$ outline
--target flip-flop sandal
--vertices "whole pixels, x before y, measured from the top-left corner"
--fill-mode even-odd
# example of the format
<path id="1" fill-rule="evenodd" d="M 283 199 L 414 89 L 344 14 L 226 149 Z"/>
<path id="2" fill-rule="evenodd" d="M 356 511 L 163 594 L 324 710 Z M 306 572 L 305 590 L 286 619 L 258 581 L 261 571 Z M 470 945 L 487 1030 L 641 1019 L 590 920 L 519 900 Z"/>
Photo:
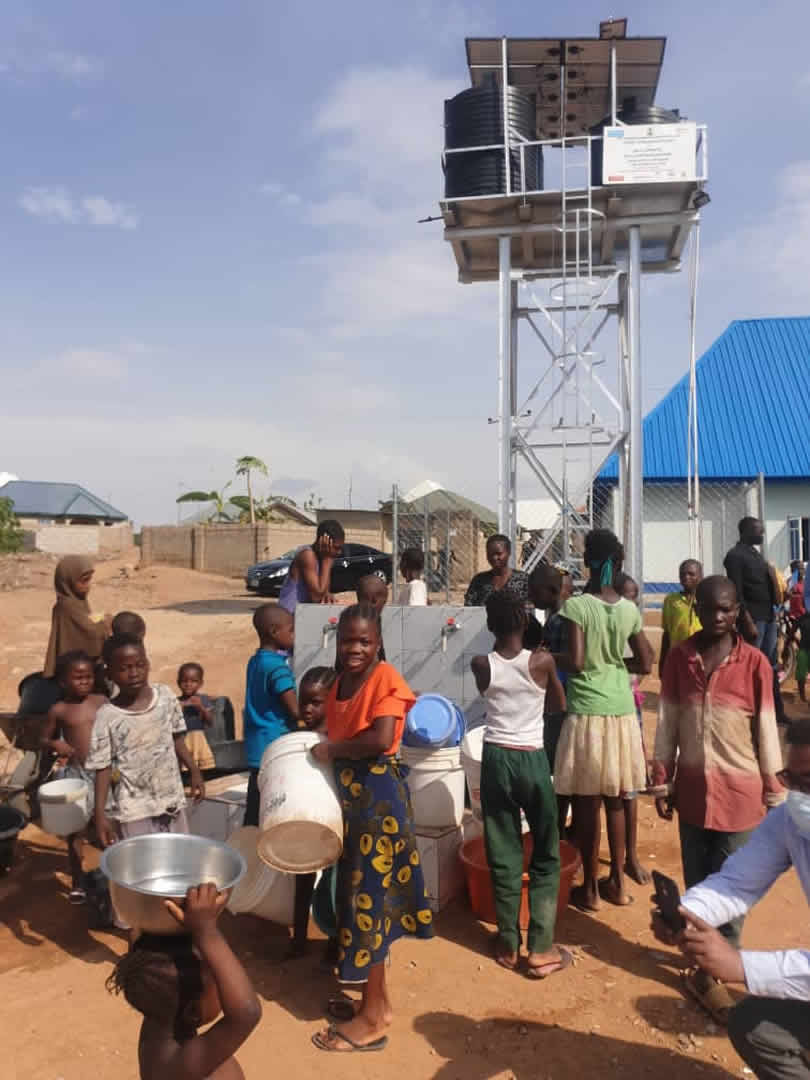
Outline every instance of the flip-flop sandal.
<path id="1" fill-rule="evenodd" d="M 315 1047 L 323 1051 L 340 1053 L 367 1052 L 375 1052 L 383 1050 L 388 1044 L 388 1037 L 384 1036 L 379 1039 L 367 1044 L 359 1044 L 330 1025 L 327 1034 L 327 1039 L 323 1038 L 320 1032 L 312 1036 L 312 1042 Z M 337 1050 L 333 1041 L 336 1037 L 341 1040 L 351 1048 L 347 1051 Z"/>
<path id="2" fill-rule="evenodd" d="M 344 1023 L 354 1019 L 357 1014 L 354 1003 L 350 1000 L 346 998 L 331 998 L 328 1003 L 326 1011 L 327 1015 L 339 1022 Z"/>
<path id="3" fill-rule="evenodd" d="M 87 895 L 84 889 L 78 888 L 72 888 L 68 894 L 68 900 L 71 905 L 78 906 L 86 904 L 87 900 Z"/>
<path id="4" fill-rule="evenodd" d="M 541 980 L 545 979 L 563 971 L 570 967 L 573 961 L 572 955 L 568 950 L 563 947 L 558 947 L 558 951 L 560 955 L 559 961 L 553 961 L 543 964 L 532 966 L 528 965 L 528 974 L 529 978 Z"/>
<path id="5" fill-rule="evenodd" d="M 702 990 L 697 984 L 699 969 L 694 968 L 682 973 L 685 990 L 712 1018 L 717 1025 L 727 1026 L 729 1012 L 734 1007 L 735 1003 L 725 985 L 715 979 L 711 979 L 711 985 Z"/>

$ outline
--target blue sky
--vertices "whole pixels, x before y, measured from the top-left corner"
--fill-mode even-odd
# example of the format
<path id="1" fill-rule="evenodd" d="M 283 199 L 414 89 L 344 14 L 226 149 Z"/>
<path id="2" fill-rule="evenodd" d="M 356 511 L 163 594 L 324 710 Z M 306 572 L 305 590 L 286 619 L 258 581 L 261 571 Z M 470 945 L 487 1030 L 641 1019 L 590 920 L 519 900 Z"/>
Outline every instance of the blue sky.
<path id="1" fill-rule="evenodd" d="M 771 3 L 629 3 L 614 13 L 588 0 L 565 12 L 519 3 L 362 0 L 285 6 L 257 1 L 6 3 L 0 13 L 0 121 L 5 141 L 0 189 L 4 266 L 0 305 L 4 416 L 0 431 L 0 467 L 27 479 L 79 481 L 141 522 L 174 521 L 176 494 L 189 488 L 218 486 L 230 478 L 236 456 L 255 453 L 271 465 L 273 489 L 303 500 L 312 490 L 329 506 L 344 506 L 351 483 L 354 506 L 375 506 L 395 481 L 406 487 L 428 477 L 492 505 L 496 489 L 495 436 L 486 419 L 496 410 L 497 295 L 492 285 L 460 286 L 439 225 L 416 225 L 417 219 L 438 210 L 443 99 L 467 86 L 464 35 L 595 35 L 600 17 L 628 15 L 632 34 L 669 37 L 658 101 L 710 126 L 710 205 L 704 214 L 698 344 L 705 348 L 732 318 L 810 312 L 806 249 L 810 240 L 810 153 L 804 148 L 810 115 L 810 5 L 796 0 Z M 644 283 L 645 405 L 655 402 L 687 366 L 687 274 Z"/>

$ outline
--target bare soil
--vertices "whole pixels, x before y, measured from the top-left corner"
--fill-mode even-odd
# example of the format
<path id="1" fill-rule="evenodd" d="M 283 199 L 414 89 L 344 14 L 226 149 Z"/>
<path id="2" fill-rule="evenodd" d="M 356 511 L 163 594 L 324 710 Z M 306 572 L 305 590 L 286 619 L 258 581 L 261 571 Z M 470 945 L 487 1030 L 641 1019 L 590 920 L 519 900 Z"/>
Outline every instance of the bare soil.
<path id="1" fill-rule="evenodd" d="M 440 914 L 433 943 L 402 942 L 393 950 L 390 977 L 396 1014 L 388 1049 L 382 1054 L 327 1058 L 310 1044 L 310 1036 L 324 1025 L 323 1007 L 337 986 L 317 969 L 320 948 L 314 928 L 312 956 L 284 963 L 285 930 L 248 916 L 224 916 L 224 928 L 253 977 L 264 1006 L 263 1021 L 238 1055 L 247 1078 L 294 1073 L 303 1080 L 401 1077 L 410 1080 L 549 1080 L 598 1073 L 606 1077 L 655 1076 L 657 1080 L 716 1080 L 742 1074 L 742 1065 L 725 1037 L 679 990 L 679 954 L 656 943 L 649 929 L 649 887 L 629 886 L 636 903 L 625 909 L 606 907 L 595 917 L 568 910 L 558 926 L 558 941 L 574 948 L 575 967 L 540 984 L 500 969 L 489 956 L 488 929 L 477 922 L 461 898 Z M 107 994 L 103 985 L 115 957 L 127 947 L 122 935 L 87 932 L 85 911 L 67 905 L 67 863 L 63 844 L 31 825 L 21 834 L 16 865 L 0 885 L 0 971 L 4 1002 L 0 1020 L 3 1078 L 18 1080 L 136 1080 L 139 1019 L 126 1003 Z M 257 601 L 243 593 L 240 582 L 164 567 L 135 570 L 130 560 L 101 563 L 91 598 L 96 611 L 136 610 L 144 614 L 154 679 L 172 684 L 178 663 L 193 659 L 204 664 L 208 692 L 229 694 L 239 710 L 245 662 L 255 644 L 249 617 Z M 52 566 L 43 562 L 11 575 L 24 584 L 4 590 L 0 611 L 0 711 L 16 707 L 16 684 L 24 674 L 41 668 L 49 626 Z M 808 908 L 792 870 L 747 920 L 745 945 L 779 948 L 801 944 Z M 651 801 L 640 802 L 640 852 L 645 864 L 681 878 L 676 826 L 657 820 Z M 649 678 L 646 724 L 652 731 L 657 683 Z"/>

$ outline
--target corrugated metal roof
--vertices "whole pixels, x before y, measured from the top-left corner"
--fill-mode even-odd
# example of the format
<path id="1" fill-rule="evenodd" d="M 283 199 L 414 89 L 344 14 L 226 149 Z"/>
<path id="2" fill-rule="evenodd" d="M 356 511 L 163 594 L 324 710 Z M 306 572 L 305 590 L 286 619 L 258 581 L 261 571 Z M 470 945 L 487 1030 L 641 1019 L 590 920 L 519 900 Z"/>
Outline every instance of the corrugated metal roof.
<path id="1" fill-rule="evenodd" d="M 79 485 L 70 483 L 11 481 L 0 488 L 0 497 L 12 499 L 14 513 L 19 516 L 44 517 L 85 517 L 119 521 L 127 521 L 127 516 L 104 501 L 96 497 Z"/>
<path id="2" fill-rule="evenodd" d="M 802 409 L 795 424 L 791 417 L 791 403 L 810 386 L 810 317 L 735 320 L 697 362 L 699 441 L 699 470 L 701 479 L 751 479 L 761 472 L 769 479 L 805 479 L 810 477 L 810 442 L 801 426 Z M 652 482 L 686 479 L 688 376 L 684 376 L 645 418 L 643 426 L 644 450 L 644 479 Z M 603 469 L 599 479 L 617 480 L 617 460 L 614 456 Z"/>

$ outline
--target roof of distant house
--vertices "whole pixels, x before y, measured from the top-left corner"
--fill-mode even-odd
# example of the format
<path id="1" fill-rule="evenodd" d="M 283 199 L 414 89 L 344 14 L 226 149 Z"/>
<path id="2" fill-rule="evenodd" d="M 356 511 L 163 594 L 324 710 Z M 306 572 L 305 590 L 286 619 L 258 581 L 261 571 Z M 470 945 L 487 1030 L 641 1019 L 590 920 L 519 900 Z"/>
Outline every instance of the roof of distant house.
<path id="1" fill-rule="evenodd" d="M 810 383 L 810 317 L 735 320 L 697 362 L 697 384 L 699 451 L 699 474 L 702 480 L 751 480 L 761 472 L 769 479 L 797 480 L 810 478 L 810 441 L 803 437 L 801 425 L 802 407 L 793 417 L 791 406 Z M 643 422 L 644 480 L 653 482 L 680 481 L 687 477 L 688 375 L 683 377 L 647 416 Z M 616 481 L 618 464 L 614 456 L 600 473 L 601 480 Z"/>
<path id="2" fill-rule="evenodd" d="M 420 513 L 439 514 L 444 511 L 470 513 L 480 521 L 488 525 L 497 526 L 497 516 L 493 511 L 469 498 L 444 488 L 436 482 L 428 480 L 418 484 L 408 492 L 400 495 L 400 507 L 407 513 Z M 380 509 L 390 512 L 393 506 L 389 499 Z"/>
<path id="3" fill-rule="evenodd" d="M 34 517 L 53 518 L 72 517 L 93 518 L 101 520 L 126 521 L 127 515 L 95 496 L 78 484 L 24 481 L 13 480 L 0 487 L 0 498 L 12 499 L 14 513 L 21 517 Z"/>

